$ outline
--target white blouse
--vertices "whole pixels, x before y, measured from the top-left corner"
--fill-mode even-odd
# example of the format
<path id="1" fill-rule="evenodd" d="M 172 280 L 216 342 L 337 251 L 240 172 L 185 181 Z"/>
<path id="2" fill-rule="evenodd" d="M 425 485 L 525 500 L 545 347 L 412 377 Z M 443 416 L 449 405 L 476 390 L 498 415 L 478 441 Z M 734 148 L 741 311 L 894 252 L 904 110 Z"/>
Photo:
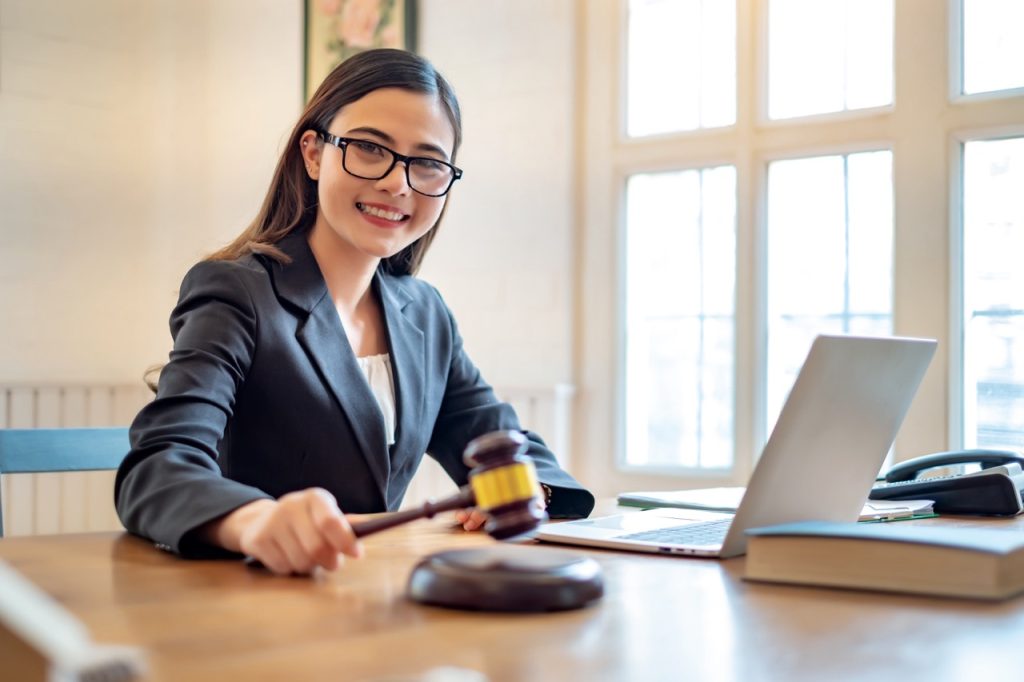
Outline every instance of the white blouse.
<path id="1" fill-rule="evenodd" d="M 388 446 L 394 444 L 395 440 L 396 416 L 395 394 L 393 376 L 390 358 L 388 354 L 381 354 L 357 358 L 357 362 L 371 389 L 383 414 Z"/>

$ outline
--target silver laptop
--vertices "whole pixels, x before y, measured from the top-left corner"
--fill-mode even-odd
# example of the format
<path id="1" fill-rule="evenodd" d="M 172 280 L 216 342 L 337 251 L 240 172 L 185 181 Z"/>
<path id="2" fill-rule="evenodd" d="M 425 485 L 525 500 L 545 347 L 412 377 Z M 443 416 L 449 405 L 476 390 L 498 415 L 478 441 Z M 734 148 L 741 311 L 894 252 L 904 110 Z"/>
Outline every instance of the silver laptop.
<path id="1" fill-rule="evenodd" d="M 662 509 L 566 522 L 543 524 L 536 537 L 544 541 L 646 552 L 728 558 L 746 553 L 746 530 L 756 527 L 803 520 L 855 522 L 936 349 L 935 340 L 885 337 L 879 338 L 821 335 L 815 339 L 753 473 L 735 515 L 682 509 Z"/>

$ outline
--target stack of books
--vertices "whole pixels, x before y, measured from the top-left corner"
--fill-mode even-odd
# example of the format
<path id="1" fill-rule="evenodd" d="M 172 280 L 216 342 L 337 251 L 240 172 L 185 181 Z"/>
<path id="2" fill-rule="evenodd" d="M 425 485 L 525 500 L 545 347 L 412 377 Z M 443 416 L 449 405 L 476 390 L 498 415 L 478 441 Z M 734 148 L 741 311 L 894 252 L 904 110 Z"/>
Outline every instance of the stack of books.
<path id="1" fill-rule="evenodd" d="M 1008 598 L 1024 591 L 1024 533 L 1011 529 L 1006 530 L 912 524 L 874 524 L 819 522 L 815 521 L 779 525 L 750 530 L 744 578 L 748 580 L 997 600 Z"/>

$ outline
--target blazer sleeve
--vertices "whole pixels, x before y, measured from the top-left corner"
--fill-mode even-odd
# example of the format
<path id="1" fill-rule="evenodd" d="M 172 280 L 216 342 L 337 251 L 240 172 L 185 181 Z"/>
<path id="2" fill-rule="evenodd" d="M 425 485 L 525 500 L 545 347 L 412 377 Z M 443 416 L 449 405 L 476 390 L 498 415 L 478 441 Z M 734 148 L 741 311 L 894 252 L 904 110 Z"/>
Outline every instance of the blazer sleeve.
<path id="1" fill-rule="evenodd" d="M 254 353 L 257 315 L 242 276 L 252 273 L 236 262 L 201 262 L 186 275 L 170 323 L 174 344 L 169 360 L 161 373 L 156 398 L 141 410 L 130 428 L 131 450 L 117 472 L 115 483 L 115 507 L 127 530 L 155 541 L 162 548 L 189 556 L 214 556 L 225 552 L 198 541 L 190 531 L 253 500 L 271 497 L 260 490 L 223 477 L 217 462 L 218 446 L 233 408 L 236 391 L 246 375 Z"/>
<path id="2" fill-rule="evenodd" d="M 594 496 L 560 467 L 554 455 L 538 434 L 522 429 L 512 406 L 497 399 L 491 386 L 486 383 L 466 352 L 454 318 L 442 299 L 440 303 L 447 318 L 451 342 L 451 357 L 447 381 L 440 411 L 435 423 L 428 450 L 459 486 L 468 482 L 468 467 L 463 463 L 462 453 L 469 440 L 494 430 L 521 430 L 528 439 L 527 455 L 532 458 L 536 467 L 539 481 L 552 489 L 551 499 L 547 511 L 550 518 L 577 518 L 589 516 L 595 504 Z"/>

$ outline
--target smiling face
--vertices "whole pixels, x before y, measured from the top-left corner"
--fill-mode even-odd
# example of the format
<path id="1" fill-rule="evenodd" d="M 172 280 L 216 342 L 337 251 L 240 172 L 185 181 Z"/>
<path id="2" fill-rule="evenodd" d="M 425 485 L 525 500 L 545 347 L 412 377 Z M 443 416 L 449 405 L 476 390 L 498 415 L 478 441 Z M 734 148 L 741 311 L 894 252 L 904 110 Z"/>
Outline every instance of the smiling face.
<path id="1" fill-rule="evenodd" d="M 311 240 L 330 245 L 332 250 L 376 268 L 378 260 L 393 256 L 428 232 L 440 216 L 446 197 L 428 197 L 413 191 L 407 183 L 405 164 L 397 162 L 389 174 L 377 181 L 356 177 L 343 170 L 341 148 L 318 141 L 315 132 L 309 131 L 301 137 L 303 157 L 310 177 L 318 182 L 318 207 Z M 341 137 L 379 143 L 401 154 L 450 161 L 456 135 L 444 107 L 436 95 L 391 88 L 374 91 L 343 107 L 333 119 L 326 132 Z M 350 147 L 348 155 L 357 151 Z"/>

